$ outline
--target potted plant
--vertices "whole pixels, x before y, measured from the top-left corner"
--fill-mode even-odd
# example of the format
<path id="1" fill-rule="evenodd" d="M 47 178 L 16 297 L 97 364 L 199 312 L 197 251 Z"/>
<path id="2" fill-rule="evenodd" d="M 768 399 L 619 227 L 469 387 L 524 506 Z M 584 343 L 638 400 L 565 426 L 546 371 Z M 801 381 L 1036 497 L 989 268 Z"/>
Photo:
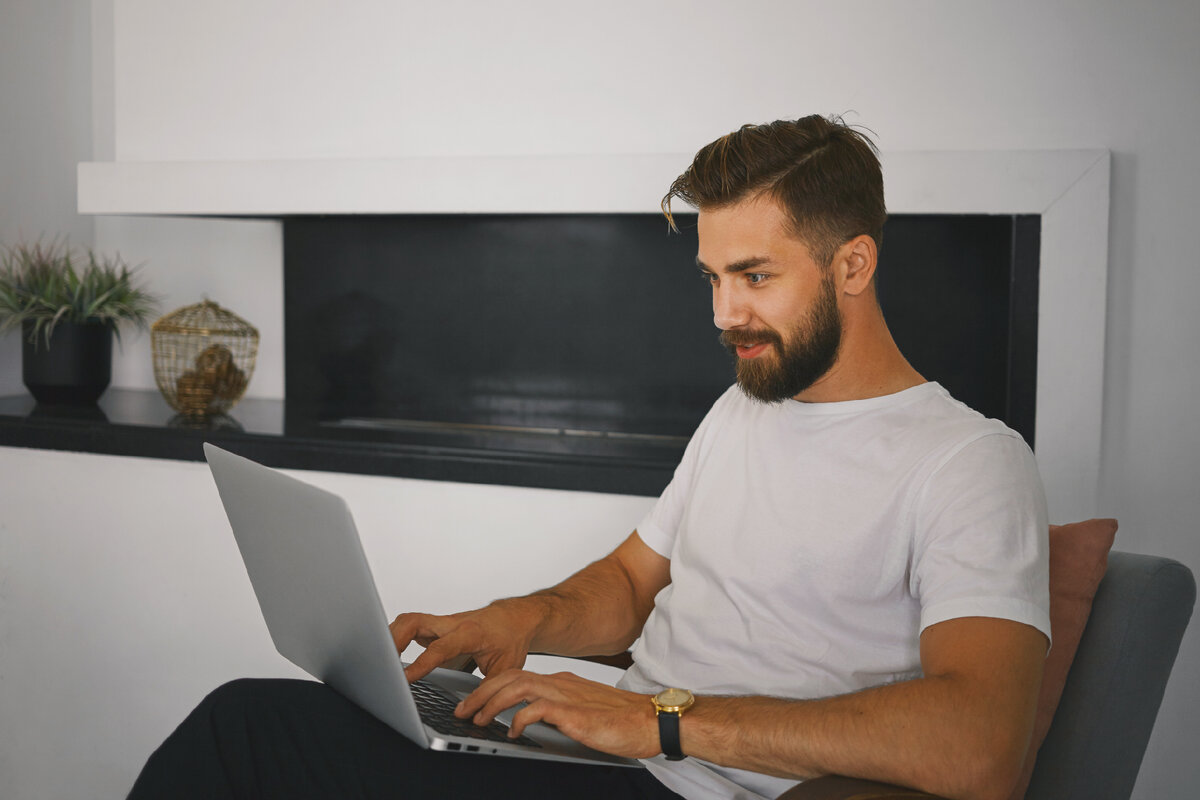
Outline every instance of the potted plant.
<path id="1" fill-rule="evenodd" d="M 4 248 L 0 268 L 0 333 L 20 325 L 23 336 L 23 381 L 39 404 L 94 404 L 111 381 L 112 334 L 119 336 L 119 324 L 132 323 L 144 329 L 155 307 L 155 298 L 134 284 L 133 271 L 118 257 L 98 257 L 91 249 L 86 250 L 86 264 L 78 265 L 76 256 L 66 244 L 56 240 L 45 246 L 41 243 Z"/>

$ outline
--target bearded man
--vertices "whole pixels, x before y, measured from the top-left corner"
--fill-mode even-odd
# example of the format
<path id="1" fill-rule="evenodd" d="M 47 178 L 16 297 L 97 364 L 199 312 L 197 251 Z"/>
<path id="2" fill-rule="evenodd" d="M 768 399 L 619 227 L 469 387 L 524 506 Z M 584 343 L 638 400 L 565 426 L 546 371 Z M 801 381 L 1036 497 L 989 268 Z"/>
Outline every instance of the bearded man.
<path id="1" fill-rule="evenodd" d="M 151 759 L 133 795 L 156 796 L 176 776 L 172 797 L 189 797 L 178 776 L 201 796 L 225 796 L 248 788 L 266 796 L 772 798 L 811 776 L 833 773 L 904 784 L 952 798 L 1007 798 L 1026 754 L 1049 633 L 1046 505 L 1032 453 L 1016 432 L 967 408 L 911 367 L 893 341 L 876 298 L 875 277 L 886 214 L 880 165 L 870 140 L 839 121 L 814 116 L 739 129 L 703 148 L 663 200 L 680 199 L 698 208 L 698 267 L 712 287 L 714 321 L 737 360 L 737 383 L 719 398 L 694 434 L 673 479 L 647 517 L 615 551 L 550 589 L 455 615 L 401 614 L 390 626 L 399 651 L 415 640 L 426 649 L 406 670 L 411 681 L 470 655 L 487 677 L 455 712 L 482 725 L 521 701 L 511 733 L 540 720 L 601 751 L 644 760 L 645 770 L 482 758 L 422 751 L 317 683 L 240 682 L 214 692 Z M 615 688 L 567 674 L 539 675 L 521 670 L 528 652 L 576 655 L 618 653 L 632 647 L 633 664 Z"/>

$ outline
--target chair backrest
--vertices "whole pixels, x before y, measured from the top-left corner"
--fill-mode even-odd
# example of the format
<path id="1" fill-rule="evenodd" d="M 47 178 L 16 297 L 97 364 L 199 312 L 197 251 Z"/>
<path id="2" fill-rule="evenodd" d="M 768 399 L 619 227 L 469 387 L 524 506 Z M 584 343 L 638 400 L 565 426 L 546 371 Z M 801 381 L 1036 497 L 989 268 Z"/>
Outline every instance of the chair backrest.
<path id="1" fill-rule="evenodd" d="M 1171 559 L 1113 551 L 1109 554 L 1108 569 L 1095 596 L 1092 609 L 1049 732 L 1039 752 L 1026 800 L 1126 800 L 1130 797 L 1196 595 L 1195 580 L 1189 568 Z"/>

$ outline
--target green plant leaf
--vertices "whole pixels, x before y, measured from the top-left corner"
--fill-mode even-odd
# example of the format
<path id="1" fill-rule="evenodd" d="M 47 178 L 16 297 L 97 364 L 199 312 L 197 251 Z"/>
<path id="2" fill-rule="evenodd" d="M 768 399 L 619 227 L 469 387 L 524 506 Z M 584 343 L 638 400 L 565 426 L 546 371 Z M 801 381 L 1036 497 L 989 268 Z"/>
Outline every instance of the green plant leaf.
<path id="1" fill-rule="evenodd" d="M 44 334 L 47 344 L 55 326 L 62 321 L 77 323 L 102 322 L 110 325 L 119 337 L 119 324 L 131 323 L 145 329 L 157 306 L 157 299 L 143 288 L 135 284 L 135 270 L 131 269 L 117 256 L 98 256 L 90 249 L 85 250 L 86 264 L 77 268 L 77 257 L 63 240 L 55 239 L 48 244 L 20 245 L 4 248 L 0 257 L 0 332 L 22 325 L 27 320 L 33 321 L 31 337 L 35 339 Z"/>

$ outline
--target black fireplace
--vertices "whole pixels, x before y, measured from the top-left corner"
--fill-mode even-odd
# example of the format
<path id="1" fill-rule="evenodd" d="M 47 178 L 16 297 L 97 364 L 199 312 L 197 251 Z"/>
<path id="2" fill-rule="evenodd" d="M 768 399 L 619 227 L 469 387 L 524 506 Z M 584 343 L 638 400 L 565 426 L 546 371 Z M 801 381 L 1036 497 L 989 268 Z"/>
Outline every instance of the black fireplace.
<path id="1" fill-rule="evenodd" d="M 731 359 L 716 341 L 708 287 L 696 269 L 695 217 L 680 218 L 681 233 L 670 233 L 658 214 L 303 216 L 284 219 L 286 426 L 289 436 L 367 442 L 419 455 L 408 474 L 417 477 L 655 495 L 666 483 L 690 435 L 712 402 L 734 380 Z M 1034 444 L 1040 220 L 1037 216 L 893 215 L 886 225 L 878 281 L 881 303 L 895 338 L 916 369 L 986 415 L 1002 419 Z"/>

